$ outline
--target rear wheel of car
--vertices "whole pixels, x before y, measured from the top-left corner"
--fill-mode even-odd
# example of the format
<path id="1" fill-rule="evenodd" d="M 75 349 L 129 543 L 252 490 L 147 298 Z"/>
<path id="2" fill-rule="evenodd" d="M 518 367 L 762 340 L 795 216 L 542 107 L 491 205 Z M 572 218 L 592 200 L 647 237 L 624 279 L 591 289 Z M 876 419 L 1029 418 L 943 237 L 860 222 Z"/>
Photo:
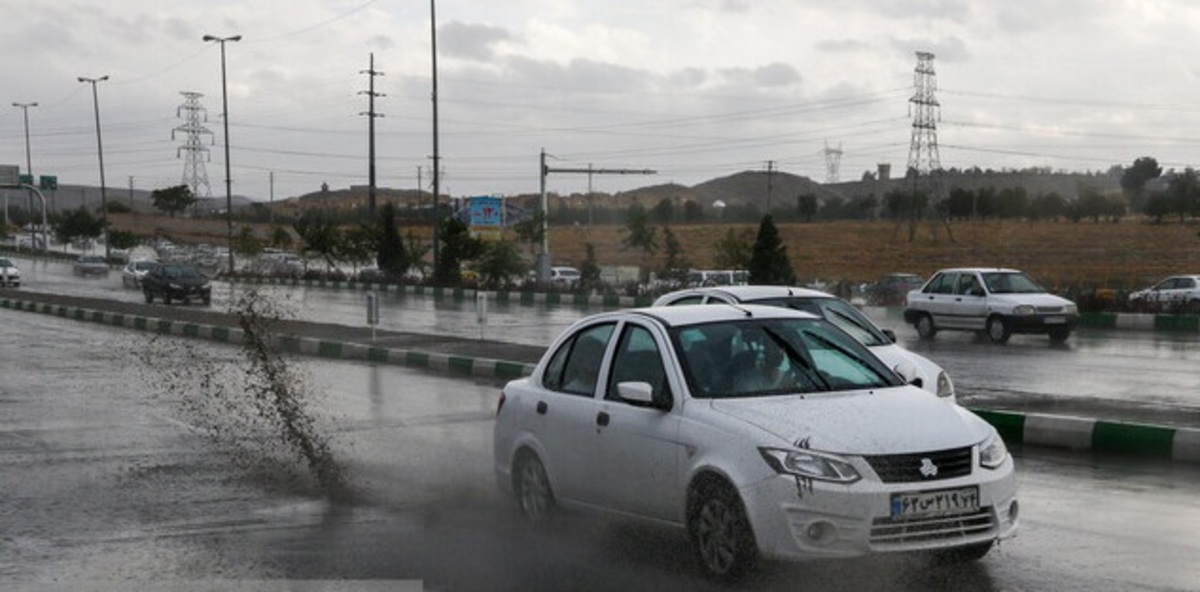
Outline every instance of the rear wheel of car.
<path id="1" fill-rule="evenodd" d="M 1189 301 L 1186 307 L 1186 312 L 1193 314 L 1200 314 L 1200 299 L 1194 299 Z"/>
<path id="2" fill-rule="evenodd" d="M 698 485 L 689 508 L 687 527 L 699 562 L 708 575 L 721 580 L 736 580 L 750 571 L 756 563 L 758 553 L 753 534 L 742 504 L 732 487 L 723 481 L 709 480 Z"/>
<path id="3" fill-rule="evenodd" d="M 994 545 L 993 541 L 989 541 L 984 543 L 978 543 L 953 549 L 934 552 L 934 560 L 939 563 L 944 564 L 949 564 L 966 563 L 979 560 L 988 554 Z"/>
<path id="4" fill-rule="evenodd" d="M 148 305 L 149 304 L 153 302 L 153 295 L 151 291 L 147 289 L 145 289 L 144 291 L 143 289 L 145 301 Z"/>
<path id="5" fill-rule="evenodd" d="M 1069 328 L 1065 327 L 1054 327 L 1049 330 L 1049 337 L 1052 343 L 1064 343 L 1069 337 L 1071 332 Z"/>
<path id="6" fill-rule="evenodd" d="M 527 451 L 520 454 L 515 464 L 514 471 L 514 488 L 518 504 L 525 518 L 536 525 L 546 522 L 552 514 L 555 504 L 553 492 L 543 465 L 536 454 Z"/>
<path id="7" fill-rule="evenodd" d="M 986 331 L 989 338 L 993 343 L 1000 344 L 1006 343 L 1011 335 L 1011 331 L 1007 323 L 1003 317 L 997 316 L 992 316 L 987 320 L 986 327 Z"/>
<path id="8" fill-rule="evenodd" d="M 915 325 L 918 335 L 921 339 L 931 339 L 936 336 L 937 330 L 932 318 L 929 314 L 922 314 L 917 320 Z"/>
<path id="9" fill-rule="evenodd" d="M 170 294 L 168 292 L 164 292 L 163 296 L 163 300 L 164 304 L 169 305 L 172 303 L 172 299 Z"/>

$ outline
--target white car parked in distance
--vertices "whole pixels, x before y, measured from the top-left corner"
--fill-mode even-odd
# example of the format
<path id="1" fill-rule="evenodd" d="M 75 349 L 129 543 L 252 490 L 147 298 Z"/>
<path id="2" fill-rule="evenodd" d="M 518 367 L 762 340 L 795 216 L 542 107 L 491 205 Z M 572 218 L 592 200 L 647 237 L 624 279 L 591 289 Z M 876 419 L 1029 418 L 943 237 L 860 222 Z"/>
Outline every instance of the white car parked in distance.
<path id="1" fill-rule="evenodd" d="M 912 324 L 922 339 L 932 339 L 939 330 L 964 330 L 984 333 L 994 343 L 1005 344 L 1013 333 L 1046 334 L 1054 344 L 1066 341 L 1079 322 L 1078 308 L 1074 302 L 1049 293 L 1023 272 L 1004 268 L 956 268 L 938 271 L 920 289 L 909 292 L 904 313 L 906 323 Z"/>
<path id="2" fill-rule="evenodd" d="M 655 300 L 653 306 L 671 306 L 691 304 L 761 304 L 785 307 L 812 313 L 823 317 L 852 335 L 892 368 L 905 364 L 914 365 L 918 385 L 940 396 L 955 396 L 954 383 L 941 366 L 918 354 L 909 351 L 897 345 L 894 332 L 879 328 L 855 306 L 831 294 L 817 290 L 797 287 L 752 285 L 686 289 L 668 293 Z"/>
<path id="3" fill-rule="evenodd" d="M 0 287 L 8 286 L 13 287 L 19 287 L 21 283 L 20 269 L 9 258 L 0 257 Z"/>
<path id="4" fill-rule="evenodd" d="M 851 557 L 892 552 L 927 552 L 952 560 L 976 560 L 1017 530 L 1018 504 L 1013 461 L 996 429 L 952 400 L 907 384 L 864 346 L 837 326 L 808 313 L 770 305 L 656 307 L 602 313 L 577 321 L 554 342 L 530 376 L 509 382 L 500 394 L 493 434 L 495 472 L 499 488 L 514 495 L 523 514 L 535 523 L 552 517 L 557 508 L 581 509 L 677 526 L 687 533 L 702 569 L 713 578 L 734 579 L 752 569 L 759 558 L 793 560 Z"/>

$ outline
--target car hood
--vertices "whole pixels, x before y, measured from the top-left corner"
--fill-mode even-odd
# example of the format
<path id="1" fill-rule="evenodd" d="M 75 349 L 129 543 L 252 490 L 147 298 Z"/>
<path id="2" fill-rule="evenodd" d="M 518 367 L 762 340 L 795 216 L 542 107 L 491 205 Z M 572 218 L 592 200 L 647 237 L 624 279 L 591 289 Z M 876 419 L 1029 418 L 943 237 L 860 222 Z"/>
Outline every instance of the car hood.
<path id="1" fill-rule="evenodd" d="M 993 429 L 968 410 L 915 387 L 906 386 L 873 390 L 743 399 L 716 399 L 709 402 L 711 411 L 751 426 L 792 446 L 803 444 L 810 449 L 845 454 L 870 455 L 939 450 L 974 445 L 984 440 Z"/>
<path id="2" fill-rule="evenodd" d="M 1049 293 L 1026 293 L 1006 294 L 992 294 L 990 297 L 993 302 L 1002 302 L 1013 306 L 1020 305 L 1032 305 L 1036 307 L 1063 307 L 1074 304 L 1072 301 Z"/>

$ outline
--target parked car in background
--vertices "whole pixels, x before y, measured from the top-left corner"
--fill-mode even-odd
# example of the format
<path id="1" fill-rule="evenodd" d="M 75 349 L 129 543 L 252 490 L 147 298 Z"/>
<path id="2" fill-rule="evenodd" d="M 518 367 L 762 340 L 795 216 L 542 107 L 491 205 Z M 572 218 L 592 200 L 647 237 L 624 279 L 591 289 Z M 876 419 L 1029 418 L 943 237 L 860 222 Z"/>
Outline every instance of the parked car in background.
<path id="1" fill-rule="evenodd" d="M 587 510 L 673 525 L 686 532 L 702 569 L 711 577 L 730 581 L 750 571 L 759 559 L 798 560 L 839 558 L 918 551 L 957 561 L 977 560 L 1018 528 L 1018 503 L 1013 461 L 996 429 L 954 401 L 909 385 L 853 337 L 819 316 L 774 305 L 656 307 L 602 313 L 577 321 L 553 343 L 530 376 L 509 382 L 500 393 L 493 433 L 494 470 L 499 488 L 515 496 L 520 511 L 532 522 L 544 521 L 560 508 Z"/>
<path id="2" fill-rule="evenodd" d="M 104 257 L 97 255 L 82 255 L 76 259 L 72 266 L 73 274 L 86 277 L 103 276 L 109 274 L 109 266 Z"/>
<path id="3" fill-rule="evenodd" d="M 693 269 L 688 272 L 686 282 L 687 287 L 705 287 L 722 286 L 743 285 L 747 284 L 749 271 L 743 270 L 699 270 Z"/>
<path id="4" fill-rule="evenodd" d="M 576 287 L 581 279 L 581 273 L 577 268 L 566 266 L 555 266 L 550 268 L 550 274 L 549 279 L 551 284 L 570 289 Z"/>
<path id="5" fill-rule="evenodd" d="M 127 263 L 122 270 L 122 282 L 124 287 L 131 288 L 139 288 L 143 277 L 157 264 L 154 260 L 134 260 Z"/>
<path id="6" fill-rule="evenodd" d="M 1180 275 L 1166 278 L 1148 288 L 1130 293 L 1128 300 L 1130 306 L 1137 310 L 1152 312 L 1184 312 L 1196 314 L 1200 314 L 1200 275 Z"/>
<path id="7" fill-rule="evenodd" d="M 691 304 L 760 304 L 777 306 L 809 312 L 825 318 L 853 336 L 892 368 L 905 364 L 915 365 L 918 385 L 940 396 L 955 396 L 954 384 L 942 367 L 924 357 L 904 349 L 895 343 L 896 337 L 892 331 L 881 329 L 853 305 L 831 294 L 807 288 L 779 286 L 727 286 L 729 287 L 685 289 L 665 294 L 654 302 L 653 306 L 671 306 Z"/>
<path id="8" fill-rule="evenodd" d="M 908 294 L 904 314 L 905 322 L 913 325 L 922 339 L 932 339 L 939 330 L 958 330 L 982 332 L 994 343 L 1006 343 L 1013 333 L 1047 334 L 1052 342 L 1059 343 L 1067 340 L 1079 321 L 1078 308 L 1074 302 L 1049 293 L 1023 272 L 1014 269 L 994 268 L 958 268 L 938 271 L 923 287 Z"/>
<path id="9" fill-rule="evenodd" d="M 152 303 L 155 298 L 160 298 L 166 304 L 171 304 L 174 300 L 186 304 L 195 299 L 206 305 L 211 304 L 211 282 L 194 263 L 157 263 L 142 279 L 142 287 L 146 303 Z"/>
<path id="10" fill-rule="evenodd" d="M 893 273 L 882 277 L 864 288 L 864 296 L 868 304 L 876 306 L 901 306 L 905 304 L 907 294 L 911 291 L 920 288 L 924 283 L 924 278 L 916 274 L 904 273 Z"/>
<path id="11" fill-rule="evenodd" d="M 0 257 L 0 287 L 19 287 L 21 283 L 20 269 L 9 258 Z"/>

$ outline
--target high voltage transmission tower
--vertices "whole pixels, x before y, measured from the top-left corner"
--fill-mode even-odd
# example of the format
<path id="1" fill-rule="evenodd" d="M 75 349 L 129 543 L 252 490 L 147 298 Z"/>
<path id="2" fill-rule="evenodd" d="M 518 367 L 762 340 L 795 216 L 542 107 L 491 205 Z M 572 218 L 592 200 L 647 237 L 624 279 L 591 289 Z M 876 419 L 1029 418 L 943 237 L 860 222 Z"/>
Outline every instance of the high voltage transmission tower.
<path id="1" fill-rule="evenodd" d="M 839 182 L 839 176 L 840 162 L 843 152 L 840 142 L 837 148 L 831 148 L 826 139 L 824 153 L 826 165 L 826 183 L 835 183 Z"/>
<path id="2" fill-rule="evenodd" d="M 184 144 L 177 149 L 177 158 L 182 154 L 185 160 L 182 178 L 182 183 L 191 189 L 193 196 L 198 197 L 211 198 L 211 193 L 205 163 L 208 159 L 209 148 L 201 142 L 201 136 L 206 134 L 212 137 L 213 133 L 204 126 L 203 122 L 207 120 L 207 111 L 200 103 L 201 93 L 186 91 L 181 92 L 186 102 L 177 109 L 177 117 L 185 117 L 185 123 L 172 129 L 172 137 L 174 141 L 176 132 L 186 133 Z"/>
<path id="3" fill-rule="evenodd" d="M 941 168 L 937 136 L 937 122 L 940 118 L 940 105 L 936 97 L 937 83 L 933 63 L 934 53 L 919 51 L 915 53 L 918 59 L 914 72 L 914 93 L 909 100 L 913 120 L 907 174 L 911 183 L 909 215 L 909 242 L 914 239 L 917 222 L 926 203 L 933 204 L 936 209 L 944 196 L 940 182 Z M 934 229 L 934 239 L 936 243 L 936 223 Z"/>

